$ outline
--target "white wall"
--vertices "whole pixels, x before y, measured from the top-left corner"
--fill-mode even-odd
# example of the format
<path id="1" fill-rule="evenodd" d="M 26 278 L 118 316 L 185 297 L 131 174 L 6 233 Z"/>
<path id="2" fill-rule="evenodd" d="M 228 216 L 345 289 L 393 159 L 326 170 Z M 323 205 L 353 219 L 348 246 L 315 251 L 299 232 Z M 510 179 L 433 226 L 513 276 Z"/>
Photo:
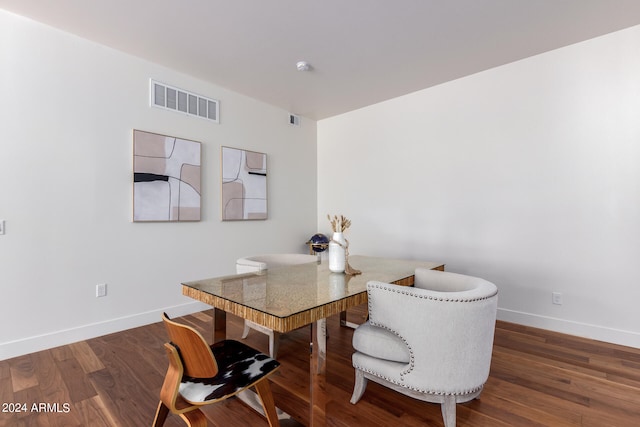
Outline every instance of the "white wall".
<path id="1" fill-rule="evenodd" d="M 159 320 L 159 313 L 166 308 L 174 315 L 195 310 L 201 307 L 181 295 L 180 282 L 235 272 L 235 258 L 270 251 L 305 252 L 305 240 L 316 231 L 316 122 L 303 119 L 300 127 L 289 126 L 287 112 L 179 73 L 2 11 L 0 13 L 0 219 L 6 220 L 6 234 L 0 237 L 0 359 Z M 195 140 L 203 143 L 203 172 L 202 221 L 194 223 L 132 223 L 132 128 Z M 265 221 L 220 222 L 220 148 L 221 144 L 268 153 L 269 220 Z M 148 78 L 153 78 L 221 101 L 221 124 L 149 107 Z M 94 287 L 99 283 L 108 283 L 108 297 L 96 299 Z"/>
<path id="2" fill-rule="evenodd" d="M 352 253 L 416 258 L 446 262 L 448 270 L 483 277 L 496 283 L 500 289 L 499 318 L 550 329 L 640 347 L 640 268 L 640 27 L 634 27 L 332 118 L 318 122 L 318 228 L 327 231 L 326 213 L 345 214 L 353 223 L 348 235 Z M 551 294 L 562 292 L 564 305 L 552 305 Z"/>

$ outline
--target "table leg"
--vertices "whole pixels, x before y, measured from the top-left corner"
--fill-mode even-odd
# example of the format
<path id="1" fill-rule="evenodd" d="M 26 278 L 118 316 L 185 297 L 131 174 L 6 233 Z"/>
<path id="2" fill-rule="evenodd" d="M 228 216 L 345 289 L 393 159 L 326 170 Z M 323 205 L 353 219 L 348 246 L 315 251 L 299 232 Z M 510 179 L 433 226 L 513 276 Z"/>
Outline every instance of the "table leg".
<path id="1" fill-rule="evenodd" d="M 344 327 L 348 327 L 354 329 L 358 327 L 359 325 L 355 323 L 347 321 L 347 313 L 348 312 L 344 311 L 340 313 L 340 326 Z"/>
<path id="2" fill-rule="evenodd" d="M 212 344 L 226 339 L 226 311 L 216 308 L 214 308 L 213 325 L 213 333 L 212 340 L 213 338 Z"/>
<path id="3" fill-rule="evenodd" d="M 220 309 L 214 308 L 213 323 L 213 343 L 227 339 L 226 338 L 226 312 Z M 254 410 L 266 418 L 260 399 L 253 389 L 245 389 L 236 396 Z M 292 419 L 290 415 L 278 408 L 275 409 L 279 420 L 286 420 L 287 425 L 294 426 L 300 425 Z"/>
<path id="4" fill-rule="evenodd" d="M 326 386 L 326 319 L 321 319 L 311 324 L 310 357 L 310 425 L 311 427 L 326 426 L 326 405 L 327 401 Z"/>

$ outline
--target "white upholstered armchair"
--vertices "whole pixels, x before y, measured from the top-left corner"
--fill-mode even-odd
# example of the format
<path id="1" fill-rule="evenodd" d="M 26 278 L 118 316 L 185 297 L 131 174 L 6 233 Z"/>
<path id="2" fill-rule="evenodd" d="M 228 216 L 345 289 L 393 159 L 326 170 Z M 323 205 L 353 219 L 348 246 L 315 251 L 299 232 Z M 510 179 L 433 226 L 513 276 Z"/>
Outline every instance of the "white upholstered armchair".
<path id="1" fill-rule="evenodd" d="M 294 265 L 313 262 L 317 262 L 318 259 L 316 255 L 298 254 L 266 254 L 241 258 L 236 261 L 236 273 L 240 274 L 244 273 L 257 272 L 282 266 Z M 276 359 L 278 348 L 280 334 L 266 327 L 250 321 L 245 320 L 242 338 L 246 338 L 251 328 L 269 336 L 269 356 Z"/>
<path id="2" fill-rule="evenodd" d="M 369 320 L 355 330 L 353 338 L 354 353 L 352 359 L 356 377 L 351 403 L 355 404 L 363 395 L 368 379 L 416 399 L 441 404 L 445 427 L 456 426 L 456 404 L 478 397 L 489 375 L 497 309 L 497 289 L 495 285 L 483 279 L 452 273 L 417 268 L 415 275 L 415 288 L 372 281 L 367 284 L 369 315 Z"/>

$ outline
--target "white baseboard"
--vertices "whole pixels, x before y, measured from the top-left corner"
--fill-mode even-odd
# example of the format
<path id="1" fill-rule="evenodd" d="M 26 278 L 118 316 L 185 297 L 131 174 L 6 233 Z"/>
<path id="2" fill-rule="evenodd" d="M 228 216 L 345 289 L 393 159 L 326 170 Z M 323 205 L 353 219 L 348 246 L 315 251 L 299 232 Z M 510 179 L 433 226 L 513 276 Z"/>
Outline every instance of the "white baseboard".
<path id="1" fill-rule="evenodd" d="M 210 309 L 209 305 L 197 302 L 188 303 L 91 324 L 8 342 L 0 344 L 0 360 L 3 360 L 59 346 L 149 324 L 159 322 L 162 312 L 167 312 L 173 317 L 178 317 Z M 587 338 L 631 347 L 640 348 L 640 333 L 610 328 L 528 313 L 499 308 L 497 318 L 501 320 L 527 326 L 535 327 Z"/>
<path id="2" fill-rule="evenodd" d="M 196 312 L 211 309 L 211 306 L 197 302 L 188 303 L 118 318 L 96 323 L 89 324 L 78 327 L 30 337 L 0 344 L 0 361 L 19 356 L 104 335 L 158 322 L 161 320 L 161 313 L 166 312 L 172 317 L 184 316 Z"/>
<path id="3" fill-rule="evenodd" d="M 499 308 L 497 318 L 501 320 L 513 323 L 539 328 L 600 341 L 612 343 L 635 348 L 640 348 L 640 333 L 636 332 L 617 329 L 556 318 Z"/>

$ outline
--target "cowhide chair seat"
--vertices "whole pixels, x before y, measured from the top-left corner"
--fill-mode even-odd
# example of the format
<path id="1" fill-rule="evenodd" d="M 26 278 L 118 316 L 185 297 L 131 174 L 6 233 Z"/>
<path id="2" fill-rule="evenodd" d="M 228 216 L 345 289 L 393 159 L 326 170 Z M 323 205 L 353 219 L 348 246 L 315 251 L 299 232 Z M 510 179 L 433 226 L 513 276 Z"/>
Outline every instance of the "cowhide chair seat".
<path id="1" fill-rule="evenodd" d="M 210 346 L 218 366 L 218 373 L 212 378 L 195 378 L 183 375 L 179 389 L 180 394 L 188 401 L 192 403 L 202 403 L 213 400 L 221 400 L 233 396 L 269 374 L 280 365 L 278 361 L 240 342 L 233 340 L 225 340 Z"/>

